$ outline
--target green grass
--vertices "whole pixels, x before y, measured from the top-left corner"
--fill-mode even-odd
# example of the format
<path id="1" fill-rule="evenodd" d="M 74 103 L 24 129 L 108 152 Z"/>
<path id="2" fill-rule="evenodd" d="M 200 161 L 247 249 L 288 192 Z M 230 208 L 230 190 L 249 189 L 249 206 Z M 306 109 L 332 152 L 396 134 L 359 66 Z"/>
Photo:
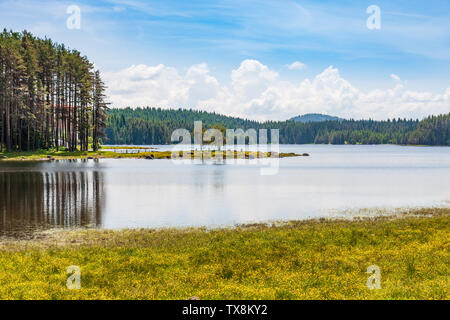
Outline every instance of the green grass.
<path id="1" fill-rule="evenodd" d="M 142 159 L 148 157 L 153 157 L 153 159 L 172 159 L 172 151 L 157 151 L 133 153 L 119 153 L 112 151 L 102 151 L 100 150 L 96 152 L 91 151 L 85 152 L 77 151 L 73 152 L 50 150 L 37 150 L 35 151 L 28 151 L 0 152 L 0 161 L 6 161 L 11 160 L 15 161 L 20 160 L 53 160 L 84 159 L 91 158 L 100 159 L 104 158 L 109 159 L 119 159 L 123 158 L 136 159 Z M 272 152 L 251 152 L 247 151 L 243 152 L 238 152 L 234 151 L 234 158 L 264 158 L 272 155 Z M 281 153 L 277 155 L 281 158 L 301 156 L 294 153 Z M 215 156 L 216 151 L 212 151 L 209 155 L 207 151 L 203 151 L 204 157 Z M 191 158 L 195 157 L 194 152 L 190 153 Z M 135 149 L 135 147 L 129 147 L 128 149 Z M 138 148 L 137 150 L 142 150 Z"/>
<path id="2" fill-rule="evenodd" d="M 7 240 L 0 241 L 0 299 L 186 299 L 194 295 L 204 299 L 449 299 L 450 251 L 450 209 L 424 209 L 394 218 L 384 217 L 351 221 L 339 220 L 317 220 L 270 225 L 252 225 L 226 229 L 210 230 L 202 229 L 124 230 L 120 231 L 100 230 L 63 231 L 41 234 L 36 239 L 23 241 Z M 66 289 L 67 267 L 75 264 L 81 268 L 81 290 Z M 381 290 L 370 290 L 365 286 L 369 276 L 366 272 L 369 265 L 378 265 L 381 271 Z"/>
<path id="3" fill-rule="evenodd" d="M 48 160 L 48 156 L 57 159 L 74 159 L 92 157 L 101 155 L 102 152 L 91 152 L 93 151 L 85 152 L 78 151 L 72 152 L 67 151 L 45 150 L 37 150 L 35 151 L 22 151 L 4 152 L 0 152 L 0 156 L 3 156 L 7 158 L 1 159 L 0 160 Z"/>
<path id="4" fill-rule="evenodd" d="M 148 147 L 130 146 L 110 146 L 106 145 L 101 147 L 102 149 L 117 150 L 117 149 L 122 150 L 143 150 L 156 149 L 158 148 L 152 147 Z"/>

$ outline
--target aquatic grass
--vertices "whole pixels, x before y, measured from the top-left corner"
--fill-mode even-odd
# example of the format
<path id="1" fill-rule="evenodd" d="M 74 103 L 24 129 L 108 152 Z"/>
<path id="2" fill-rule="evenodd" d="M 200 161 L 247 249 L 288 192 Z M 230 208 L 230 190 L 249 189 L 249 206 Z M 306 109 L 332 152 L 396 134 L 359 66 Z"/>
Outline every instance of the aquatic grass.
<path id="1" fill-rule="evenodd" d="M 88 230 L 45 232 L 32 241 L 5 239 L 0 242 L 0 299 L 186 299 L 192 295 L 205 299 L 449 299 L 450 245 L 450 209 L 422 209 L 412 212 L 400 213 L 394 217 L 380 217 L 371 219 L 294 221 L 281 224 L 264 224 L 221 229 L 192 228 L 188 229 Z M 82 271 L 81 290 L 70 291 L 66 287 L 66 268 L 71 265 L 78 265 Z M 369 265 L 378 265 L 381 271 L 381 290 L 369 290 L 365 284 L 369 276 L 366 272 Z"/>

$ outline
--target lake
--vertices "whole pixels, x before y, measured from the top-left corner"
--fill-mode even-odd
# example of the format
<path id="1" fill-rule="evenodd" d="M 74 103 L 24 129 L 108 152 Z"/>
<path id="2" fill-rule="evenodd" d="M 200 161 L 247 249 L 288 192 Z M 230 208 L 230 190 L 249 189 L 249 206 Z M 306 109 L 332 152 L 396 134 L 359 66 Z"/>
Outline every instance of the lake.
<path id="1" fill-rule="evenodd" d="M 146 160 L 120 159 L 45 161 L 0 161 L 0 235 L 21 237 L 37 230 L 57 228 L 94 227 L 117 229 L 123 228 L 204 226 L 209 227 L 229 226 L 248 223 L 306 219 L 322 217 L 352 217 L 356 215 L 370 215 L 402 208 L 432 207 L 450 207 L 450 147 L 291 145 L 280 145 L 281 152 L 309 153 L 311 157 L 280 158 L 278 174 L 261 176 L 260 164 L 251 164 L 252 160 L 244 164 L 202 163 L 176 164 L 171 160 Z M 165 151 L 173 146 L 149 146 Z"/>

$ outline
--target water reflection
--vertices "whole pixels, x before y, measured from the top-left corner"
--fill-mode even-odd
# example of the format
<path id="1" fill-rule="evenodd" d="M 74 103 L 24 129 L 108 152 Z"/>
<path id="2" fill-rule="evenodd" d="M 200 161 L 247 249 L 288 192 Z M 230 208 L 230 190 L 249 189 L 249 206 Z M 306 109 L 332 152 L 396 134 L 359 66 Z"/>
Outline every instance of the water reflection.
<path id="1" fill-rule="evenodd" d="M 109 159 L 81 161 L 46 161 L 42 162 L 22 161 L 14 162 L 0 161 L 0 235 L 22 236 L 38 229 L 84 227 L 100 227 L 109 229 L 201 226 L 214 227 L 257 222 L 304 219 L 322 217 L 348 216 L 348 211 L 366 209 L 377 214 L 378 210 L 430 206 L 450 206 L 450 148 L 379 146 L 308 146 L 282 146 L 281 152 L 310 153 L 311 157 L 285 158 L 280 160 L 280 169 L 277 175 L 262 176 L 258 165 L 222 164 L 206 161 L 193 164 L 183 164 L 168 160 Z"/>
<path id="2" fill-rule="evenodd" d="M 50 166 L 46 164 L 36 164 L 33 166 L 23 165 L 20 172 L 13 167 L 0 173 L 0 235 L 7 236 L 32 232 L 37 229 L 83 227 L 99 226 L 102 222 L 102 214 L 105 202 L 104 180 L 102 171 L 92 170 L 87 171 L 77 170 L 64 170 L 52 171 Z M 34 168 L 42 171 L 30 171 Z M 24 167 L 30 169 L 23 172 Z"/>

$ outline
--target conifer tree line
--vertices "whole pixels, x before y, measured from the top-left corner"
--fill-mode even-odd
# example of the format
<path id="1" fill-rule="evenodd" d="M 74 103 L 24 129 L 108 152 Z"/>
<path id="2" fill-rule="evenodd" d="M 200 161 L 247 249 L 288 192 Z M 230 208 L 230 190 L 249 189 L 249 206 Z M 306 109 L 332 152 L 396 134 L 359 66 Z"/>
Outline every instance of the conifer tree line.
<path id="1" fill-rule="evenodd" d="M 5 30 L 0 35 L 0 151 L 27 151 L 39 149 L 52 149 L 72 151 L 80 150 L 87 151 L 91 141 L 94 152 L 98 149 L 107 119 L 108 104 L 105 99 L 105 86 L 101 78 L 99 71 L 95 71 L 92 63 L 78 51 L 69 49 L 62 44 L 57 44 L 46 38 L 42 40 L 25 31 L 19 33 Z"/>
<path id="2" fill-rule="evenodd" d="M 165 109 L 150 107 L 138 108 L 110 109 L 106 131 L 105 143 L 110 144 L 133 144 L 140 145 L 163 144 L 171 144 L 171 134 L 175 129 L 184 128 L 192 132 L 195 121 L 202 121 L 204 128 L 255 129 L 279 129 L 279 138 L 281 144 L 383 144 L 450 146 L 450 114 L 431 116 L 422 120 L 414 119 L 391 119 L 383 121 L 367 120 L 352 120 L 330 121 L 303 123 L 292 121 L 275 121 L 259 122 L 245 119 L 230 117 L 210 112 L 181 109 Z"/>

